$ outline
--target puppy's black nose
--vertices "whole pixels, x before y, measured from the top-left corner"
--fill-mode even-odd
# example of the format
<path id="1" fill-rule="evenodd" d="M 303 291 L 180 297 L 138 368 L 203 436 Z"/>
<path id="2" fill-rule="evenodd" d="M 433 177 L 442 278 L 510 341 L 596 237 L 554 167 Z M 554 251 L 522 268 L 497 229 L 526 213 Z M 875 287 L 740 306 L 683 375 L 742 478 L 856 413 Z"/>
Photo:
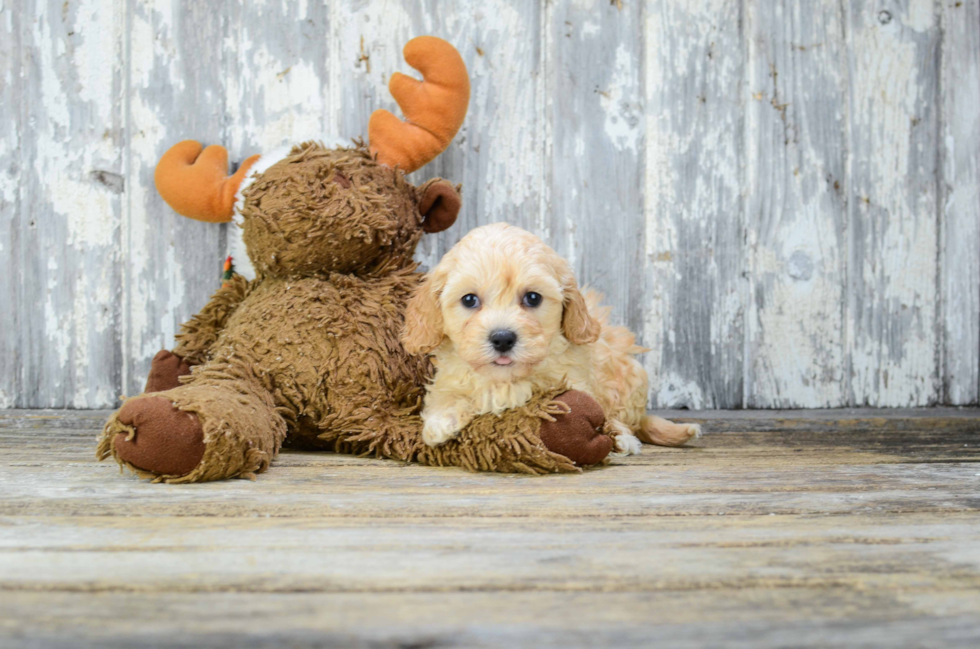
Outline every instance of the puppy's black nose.
<path id="1" fill-rule="evenodd" d="M 504 353 L 512 349 L 516 343 L 517 339 L 516 333 L 510 330 L 495 330 L 489 334 L 489 340 L 494 349 L 499 353 Z"/>

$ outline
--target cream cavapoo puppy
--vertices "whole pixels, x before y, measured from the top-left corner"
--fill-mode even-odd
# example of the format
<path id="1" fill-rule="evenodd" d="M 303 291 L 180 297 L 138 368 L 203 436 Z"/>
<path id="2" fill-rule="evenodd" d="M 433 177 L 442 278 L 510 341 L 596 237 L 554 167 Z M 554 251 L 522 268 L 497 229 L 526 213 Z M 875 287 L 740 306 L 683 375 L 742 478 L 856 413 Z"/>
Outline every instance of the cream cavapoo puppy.
<path id="1" fill-rule="evenodd" d="M 426 393 L 422 415 L 424 442 L 435 447 L 453 438 L 477 415 L 523 406 L 535 390 L 554 388 L 564 379 L 570 388 L 588 393 L 600 404 L 615 435 L 618 454 L 639 453 L 642 441 L 669 446 L 680 445 L 701 434 L 698 425 L 677 424 L 646 414 L 648 375 L 633 355 L 646 351 L 635 345 L 635 336 L 625 328 L 606 324 L 609 309 L 598 307 L 599 296 L 592 292 L 582 295 L 568 263 L 533 234 L 503 222 L 474 229 L 446 254 L 436 268 L 430 271 L 408 304 L 402 342 L 408 353 L 432 353 L 436 374 Z"/>

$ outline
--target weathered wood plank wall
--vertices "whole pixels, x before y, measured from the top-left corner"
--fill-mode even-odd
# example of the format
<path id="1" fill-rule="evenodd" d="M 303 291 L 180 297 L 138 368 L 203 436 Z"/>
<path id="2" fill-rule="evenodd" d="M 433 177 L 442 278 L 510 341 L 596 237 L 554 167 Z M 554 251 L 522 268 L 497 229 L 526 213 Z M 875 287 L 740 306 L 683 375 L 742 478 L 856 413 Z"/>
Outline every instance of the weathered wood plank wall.
<path id="1" fill-rule="evenodd" d="M 617 320 L 631 327 L 652 350 L 645 358 L 655 408 L 905 406 L 978 403 L 980 379 L 980 0 L 747 0 L 526 2 L 522 0 L 408 1 L 1 0 L 0 7 L 0 407 L 104 407 L 139 391 L 151 358 L 214 290 L 230 227 L 195 223 L 173 215 L 151 187 L 154 164 L 168 145 L 187 137 L 228 146 L 234 160 L 297 139 L 363 135 L 373 108 L 396 108 L 385 87 L 391 71 L 409 71 L 400 56 L 401 45 L 417 33 L 439 34 L 459 46 L 474 80 L 468 120 L 450 150 L 417 176 L 439 175 L 464 183 L 466 207 L 456 227 L 423 243 L 418 260 L 430 265 L 469 228 L 503 219 L 533 230 L 573 261 L 580 279 L 606 292 Z"/>

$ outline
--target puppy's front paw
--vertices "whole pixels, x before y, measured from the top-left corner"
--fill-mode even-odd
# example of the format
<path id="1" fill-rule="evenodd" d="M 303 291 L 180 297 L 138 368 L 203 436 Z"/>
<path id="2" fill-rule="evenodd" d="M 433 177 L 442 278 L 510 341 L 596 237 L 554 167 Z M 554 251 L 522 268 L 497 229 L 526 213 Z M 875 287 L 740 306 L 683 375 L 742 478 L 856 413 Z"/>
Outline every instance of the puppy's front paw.
<path id="1" fill-rule="evenodd" d="M 443 415 L 433 415 L 425 420 L 422 433 L 423 441 L 429 446 L 435 447 L 445 443 L 458 435 L 462 427 L 458 419 L 452 415 L 447 414 Z"/>
<path id="2" fill-rule="evenodd" d="M 642 451 L 642 442 L 634 435 L 629 427 L 619 421 L 611 420 L 608 425 L 614 435 L 615 450 L 611 455 L 615 457 L 625 457 L 631 455 L 639 455 Z"/>
<path id="3" fill-rule="evenodd" d="M 702 437 L 702 427 L 698 424 L 687 424 L 688 441 Z"/>
<path id="4" fill-rule="evenodd" d="M 642 451 L 642 442 L 635 436 L 631 433 L 617 435 L 615 438 L 615 444 L 616 452 L 612 454 L 619 457 L 624 457 L 630 455 L 639 455 Z"/>

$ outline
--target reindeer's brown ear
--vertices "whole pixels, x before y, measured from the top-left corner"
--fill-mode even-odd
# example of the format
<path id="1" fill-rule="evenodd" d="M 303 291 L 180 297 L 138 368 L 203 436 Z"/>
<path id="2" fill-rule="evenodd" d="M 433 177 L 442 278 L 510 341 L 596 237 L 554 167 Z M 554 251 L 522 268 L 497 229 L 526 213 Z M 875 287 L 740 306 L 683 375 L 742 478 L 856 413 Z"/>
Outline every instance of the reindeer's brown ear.
<path id="1" fill-rule="evenodd" d="M 423 217 L 422 229 L 428 233 L 436 233 L 447 229 L 453 225 L 461 208 L 461 198 L 458 185 L 455 187 L 446 180 L 439 178 L 434 178 L 423 184 L 420 189 L 419 211 Z"/>
<path id="2" fill-rule="evenodd" d="M 437 293 L 430 275 L 418 286 L 408 303 L 406 310 L 405 323 L 402 331 L 401 340 L 404 350 L 410 354 L 426 354 L 436 349 L 442 342 L 444 336 L 443 327 L 443 322 Z"/>
<path id="3" fill-rule="evenodd" d="M 571 343 L 580 345 L 597 342 L 601 332 L 601 324 L 590 313 L 585 299 L 577 285 L 573 284 L 565 289 L 564 308 L 562 322 L 563 334 Z"/>

